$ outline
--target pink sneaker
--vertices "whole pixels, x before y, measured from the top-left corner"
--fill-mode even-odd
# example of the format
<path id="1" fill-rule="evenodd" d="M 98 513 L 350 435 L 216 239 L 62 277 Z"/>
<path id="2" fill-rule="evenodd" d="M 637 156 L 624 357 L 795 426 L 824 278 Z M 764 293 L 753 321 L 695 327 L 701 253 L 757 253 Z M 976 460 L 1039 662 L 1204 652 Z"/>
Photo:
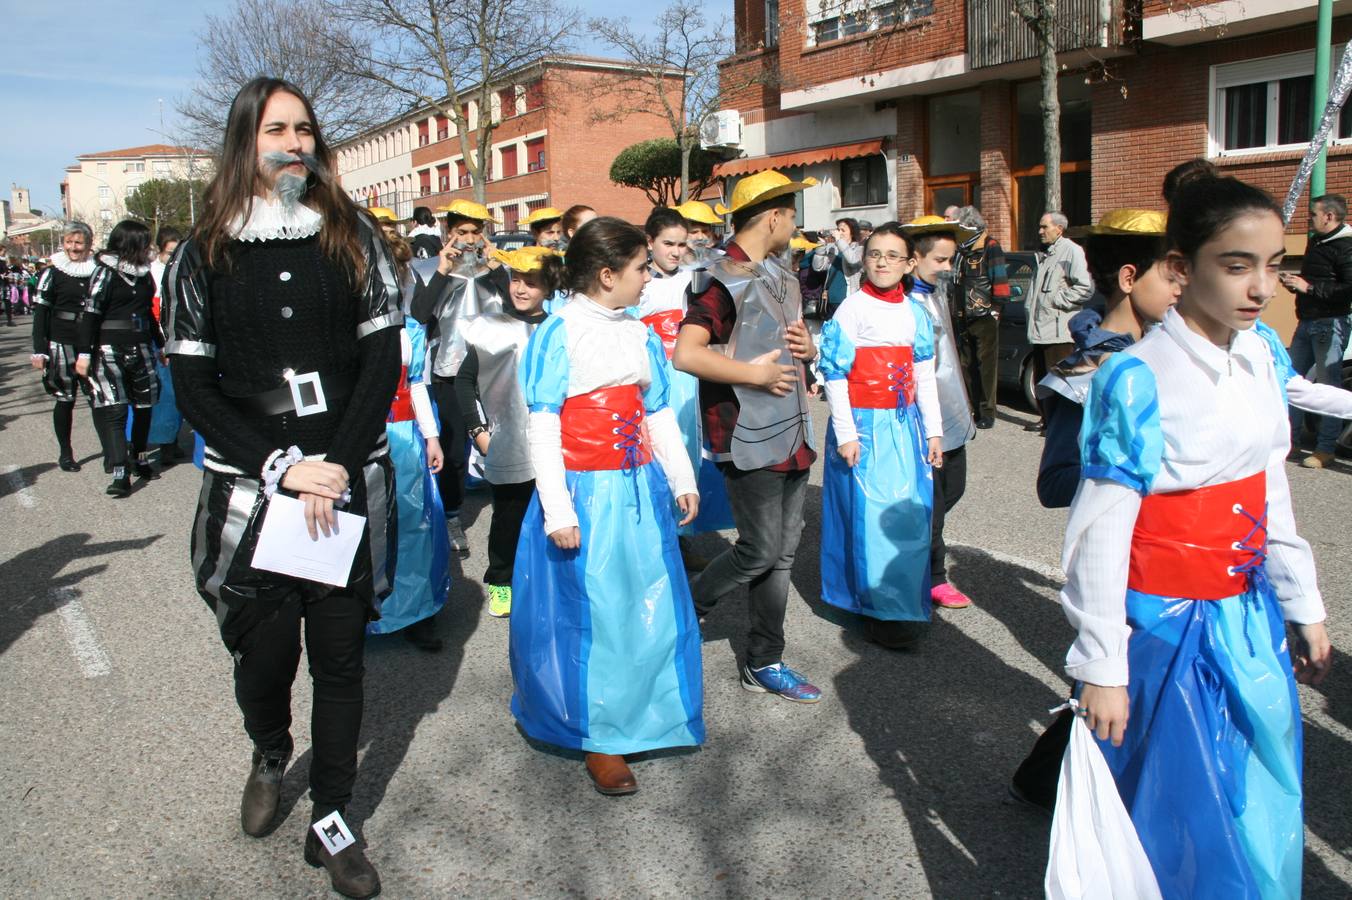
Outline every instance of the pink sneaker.
<path id="1" fill-rule="evenodd" d="M 969 607 L 971 603 L 971 599 L 950 584 L 946 582 L 933 587 L 931 591 L 931 600 L 937 606 L 948 609 L 957 609 Z"/>

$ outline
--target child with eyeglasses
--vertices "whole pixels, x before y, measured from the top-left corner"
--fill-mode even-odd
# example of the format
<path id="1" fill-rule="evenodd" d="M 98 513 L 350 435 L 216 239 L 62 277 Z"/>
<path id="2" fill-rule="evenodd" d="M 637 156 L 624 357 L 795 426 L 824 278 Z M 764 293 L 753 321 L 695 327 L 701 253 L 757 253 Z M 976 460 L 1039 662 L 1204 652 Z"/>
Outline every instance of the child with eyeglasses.
<path id="1" fill-rule="evenodd" d="M 942 466 L 942 426 L 934 364 L 934 330 L 926 311 L 907 297 L 914 263 L 912 244 L 899 225 L 888 222 L 873 232 L 864 248 L 862 286 L 846 298 L 822 330 L 820 364 L 830 411 L 824 479 L 821 563 L 824 601 L 865 617 L 870 637 L 884 646 L 898 648 L 915 642 L 924 632 L 930 618 L 930 522 L 933 504 L 932 466 Z"/>

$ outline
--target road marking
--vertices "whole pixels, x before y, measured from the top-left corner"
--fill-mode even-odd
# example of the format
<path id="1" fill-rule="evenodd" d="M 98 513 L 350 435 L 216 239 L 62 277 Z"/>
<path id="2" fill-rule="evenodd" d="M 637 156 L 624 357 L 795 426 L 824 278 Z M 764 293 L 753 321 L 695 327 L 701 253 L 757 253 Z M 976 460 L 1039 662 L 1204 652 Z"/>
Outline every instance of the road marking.
<path id="1" fill-rule="evenodd" d="M 65 587 L 54 590 L 53 596 L 65 635 L 78 664 L 86 678 L 94 678 L 109 675 L 111 668 L 109 657 L 101 645 L 94 630 L 93 625 L 73 588 Z"/>
<path id="2" fill-rule="evenodd" d="M 27 483 L 19 466 L 13 464 L 9 464 L 0 469 L 0 476 L 7 487 L 6 493 L 16 496 L 20 505 L 26 508 L 34 508 L 37 504 L 37 499 L 34 495 L 31 488 Z"/>

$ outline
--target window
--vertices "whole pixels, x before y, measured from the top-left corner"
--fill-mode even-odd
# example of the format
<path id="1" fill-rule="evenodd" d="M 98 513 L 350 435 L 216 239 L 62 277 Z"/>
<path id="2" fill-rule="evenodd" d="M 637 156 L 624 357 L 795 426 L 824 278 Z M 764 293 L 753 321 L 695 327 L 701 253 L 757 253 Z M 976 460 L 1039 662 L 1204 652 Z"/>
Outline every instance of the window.
<path id="1" fill-rule="evenodd" d="M 429 136 L 430 126 L 428 120 L 422 120 L 417 123 L 418 142 L 418 146 L 426 146 L 430 141 Z"/>
<path id="2" fill-rule="evenodd" d="M 145 170 L 145 164 L 142 160 L 141 162 L 131 162 L 124 164 L 123 173 L 143 173 Z"/>
<path id="3" fill-rule="evenodd" d="M 1223 153 L 1299 148 L 1307 144 L 1311 136 L 1314 56 L 1313 52 L 1301 52 L 1217 66 L 1212 71 L 1215 88 L 1211 108 L 1211 153 Z M 1334 140 L 1352 140 L 1352 116 L 1345 105 L 1332 134 Z M 1338 66 L 1343 47 L 1334 47 L 1332 66 Z"/>
<path id="4" fill-rule="evenodd" d="M 1045 181 L 1044 174 L 1017 176 L 1017 188 L 1019 208 L 1018 223 L 1018 247 L 1035 248 L 1040 245 L 1036 226 L 1044 211 Z M 1090 171 L 1062 171 L 1061 178 L 1062 210 L 1073 226 L 1089 225 L 1092 221 L 1091 199 L 1092 181 Z"/>
<path id="5" fill-rule="evenodd" d="M 111 188 L 106 185 L 98 187 L 98 196 L 100 200 L 111 200 Z"/>
<path id="6" fill-rule="evenodd" d="M 500 108 L 500 118 L 507 118 L 516 115 L 516 91 L 514 86 L 509 86 L 498 91 L 499 104 Z"/>
<path id="7" fill-rule="evenodd" d="M 525 110 L 528 111 L 540 108 L 544 106 L 544 87 L 542 79 L 533 82 L 525 87 Z"/>
<path id="8" fill-rule="evenodd" d="M 959 94 L 932 96 L 928 102 L 928 154 L 926 160 L 926 174 L 930 177 L 980 171 L 980 145 L 981 103 L 979 91 L 970 91 Z"/>
<path id="9" fill-rule="evenodd" d="M 1060 126 L 1061 156 L 1063 162 L 1091 160 L 1091 89 L 1081 75 L 1062 76 L 1058 82 L 1058 93 L 1061 110 Z M 1016 168 L 1022 169 L 1045 165 L 1043 146 L 1041 99 L 1041 86 L 1039 81 L 1029 81 L 1016 85 Z"/>
<path id="10" fill-rule="evenodd" d="M 464 159 L 456 160 L 457 184 L 461 188 L 470 186 L 471 181 Z"/>
<path id="11" fill-rule="evenodd" d="M 450 167 L 448 163 L 437 167 L 439 191 L 446 192 L 450 190 Z"/>
<path id="12" fill-rule="evenodd" d="M 517 151 L 517 146 L 513 144 L 501 148 L 501 177 L 505 178 L 514 176 L 518 174 Z"/>
<path id="13" fill-rule="evenodd" d="M 449 120 L 444 116 L 439 114 L 436 116 L 437 138 L 438 141 L 445 140 L 449 137 Z"/>
<path id="14" fill-rule="evenodd" d="M 505 231 L 513 231 L 518 230 L 520 217 L 519 211 L 519 207 L 515 202 L 502 208 L 503 227 Z"/>
<path id="15" fill-rule="evenodd" d="M 100 211 L 100 218 L 103 223 L 108 224 L 112 223 L 113 216 L 112 211 L 108 209 L 104 209 Z"/>
<path id="16" fill-rule="evenodd" d="M 764 0 L 765 29 L 764 46 L 768 48 L 778 47 L 779 41 L 779 0 Z"/>
<path id="17" fill-rule="evenodd" d="M 912 22 L 933 14 L 933 0 L 818 0 L 808 3 L 809 45 L 818 45 L 858 34 Z M 775 31 L 776 43 L 778 37 L 777 8 L 779 3 L 767 0 L 767 44 L 770 25 L 769 6 L 776 6 Z"/>
<path id="18" fill-rule="evenodd" d="M 96 167 L 97 169 L 97 174 L 102 175 L 107 175 L 107 162 L 98 162 Z"/>
<path id="19" fill-rule="evenodd" d="M 545 208 L 548 204 L 548 197 L 542 197 L 526 201 L 528 214 L 535 211 Z"/>
<path id="20" fill-rule="evenodd" d="M 886 169 L 886 157 L 877 154 L 864 158 L 844 160 L 841 163 L 841 207 L 852 207 L 884 205 L 888 202 L 888 181 Z"/>
<path id="21" fill-rule="evenodd" d="M 546 168 L 546 155 L 543 138 L 537 138 L 527 141 L 525 147 L 528 172 L 540 171 Z"/>
<path id="22" fill-rule="evenodd" d="M 418 171 L 419 183 L 419 196 L 425 196 L 431 193 L 431 184 L 432 174 L 430 169 L 427 169 Z"/>
<path id="23" fill-rule="evenodd" d="M 169 161 L 156 161 L 153 165 L 153 174 L 159 177 L 169 177 L 171 169 Z"/>

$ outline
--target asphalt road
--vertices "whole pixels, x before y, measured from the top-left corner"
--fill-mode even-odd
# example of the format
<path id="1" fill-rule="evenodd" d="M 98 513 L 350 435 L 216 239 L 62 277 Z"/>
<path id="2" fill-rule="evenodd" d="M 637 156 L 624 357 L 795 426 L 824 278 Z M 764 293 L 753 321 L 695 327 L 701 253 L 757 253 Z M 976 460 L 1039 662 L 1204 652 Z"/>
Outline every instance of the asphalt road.
<path id="1" fill-rule="evenodd" d="M 523 740 L 508 712 L 507 622 L 489 618 L 481 585 L 489 513 L 478 495 L 466 512 L 474 555 L 460 567 L 439 630 L 447 646 L 439 656 L 419 653 L 396 635 L 369 641 L 361 767 L 351 818 L 360 825 L 390 897 L 1034 897 L 1040 895 L 1049 822 L 1006 798 L 1007 779 L 1068 688 L 1060 664 L 1072 635 L 1056 603 L 1064 513 L 1040 509 L 1032 492 L 1041 441 L 1022 427 L 1031 417 L 1014 407 L 970 447 L 968 493 L 949 519 L 951 578 L 976 601 L 972 609 L 938 613 L 930 639 L 914 652 L 885 652 L 818 601 L 819 467 L 815 472 L 788 618 L 788 660 L 825 689 L 822 703 L 806 707 L 740 690 L 735 671 L 746 625 L 743 600 L 731 597 L 710 617 L 704 650 L 708 743 L 700 750 L 657 754 L 634 764 L 643 790 L 631 799 L 604 799 L 592 790 L 577 756 L 549 751 Z M 57 470 L 46 397 L 27 362 L 27 322 L 0 332 L 0 758 L 0 891 L 10 897 L 317 897 L 330 895 L 325 877 L 302 863 L 310 689 L 303 671 L 294 691 L 297 753 L 285 781 L 285 822 L 265 840 L 243 836 L 236 811 L 250 752 L 232 697 L 231 662 L 190 579 L 187 546 L 200 474 L 189 465 L 174 467 L 121 502 L 108 499 L 87 408 L 77 408 L 76 451 L 87 465 L 78 475 Z M 1326 687 L 1301 691 L 1306 724 L 1307 897 L 1346 897 L 1352 889 L 1352 666 L 1342 650 Z M 1352 556 L 1348 554 L 1352 466 L 1321 472 L 1289 467 L 1299 524 L 1314 547 L 1336 647 L 1352 647 Z M 705 535 L 700 547 L 712 554 L 726 538 Z M 826 409 L 817 404 L 819 443 Z"/>

